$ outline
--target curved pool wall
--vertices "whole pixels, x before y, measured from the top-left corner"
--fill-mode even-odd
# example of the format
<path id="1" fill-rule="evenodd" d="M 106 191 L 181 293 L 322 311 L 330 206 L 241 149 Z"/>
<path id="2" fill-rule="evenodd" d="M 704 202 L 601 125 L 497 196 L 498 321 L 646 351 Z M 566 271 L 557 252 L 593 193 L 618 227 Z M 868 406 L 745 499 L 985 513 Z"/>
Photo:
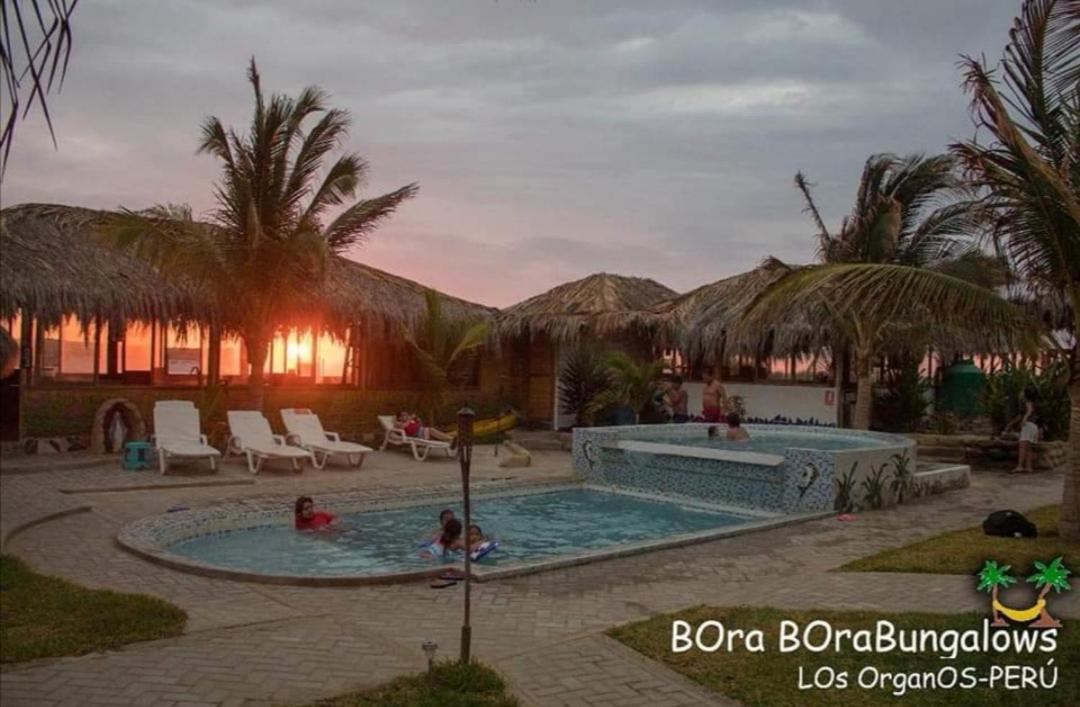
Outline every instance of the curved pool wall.
<path id="1" fill-rule="evenodd" d="M 916 442 L 910 438 L 877 432 L 805 426 L 751 424 L 743 426 L 752 436 L 765 434 L 840 437 L 866 441 L 866 446 L 839 450 L 820 450 L 792 446 L 776 454 L 694 446 L 678 443 L 682 439 L 698 441 L 707 438 L 709 423 L 691 423 L 670 425 L 641 425 L 574 429 L 573 462 L 575 472 L 590 484 L 686 498 L 723 507 L 746 508 L 785 514 L 824 512 L 845 508 L 860 510 L 892 506 L 909 484 L 916 467 Z"/>
<path id="2" fill-rule="evenodd" d="M 422 570 L 394 571 L 345 575 L 275 573 L 219 565 L 172 552 L 174 545 L 191 539 L 270 526 L 292 526 L 291 506 L 294 496 L 224 502 L 206 507 L 186 509 L 145 517 L 121 527 L 116 539 L 122 548 L 150 561 L 178 570 L 214 577 L 273 584 L 320 586 L 345 586 L 397 583 L 431 577 L 446 572 L 447 564 L 436 564 Z M 515 561 L 488 568 L 474 562 L 471 573 L 479 582 L 500 579 L 703 542 L 779 527 L 819 517 L 823 514 L 778 514 L 743 510 L 744 522 L 665 537 L 652 538 L 528 561 Z M 435 504 L 446 505 L 460 503 L 460 490 L 409 488 L 374 496 L 369 492 L 339 493 L 320 497 L 320 501 L 343 516 L 353 512 L 375 512 Z M 478 501 L 506 496 L 516 496 L 574 489 L 610 490 L 580 483 L 537 482 L 528 484 L 515 483 L 473 492 L 473 498 Z M 623 490 L 614 492 L 672 504 L 672 498 Z M 724 510 L 711 505 L 689 501 L 686 506 L 716 512 Z M 461 562 L 450 565 L 461 568 Z"/>

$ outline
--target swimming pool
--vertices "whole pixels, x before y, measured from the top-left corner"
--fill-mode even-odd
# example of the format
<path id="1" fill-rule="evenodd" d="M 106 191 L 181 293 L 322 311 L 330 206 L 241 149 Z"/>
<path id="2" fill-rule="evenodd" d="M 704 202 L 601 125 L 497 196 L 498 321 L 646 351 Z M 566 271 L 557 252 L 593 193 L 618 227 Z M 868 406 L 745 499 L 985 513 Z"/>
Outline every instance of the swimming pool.
<path id="1" fill-rule="evenodd" d="M 292 498 L 251 499 L 147 517 L 124 526 L 116 536 L 121 547 L 159 564 L 210 576 L 278 584 L 347 585 L 406 581 L 440 574 L 450 561 L 460 567 L 460 559 L 423 559 L 417 542 L 435 527 L 440 510 L 450 507 L 461 517 L 460 490 L 401 489 L 376 498 L 364 492 L 320 496 L 317 501 L 357 527 L 340 535 L 296 532 L 292 526 Z M 797 522 L 820 514 L 778 514 L 583 484 L 514 484 L 473 490 L 473 519 L 488 536 L 501 540 L 499 549 L 473 565 L 473 575 L 480 581 L 523 574 L 724 537 Z"/>
<path id="2" fill-rule="evenodd" d="M 632 543 L 670 538 L 748 522 L 753 517 L 587 488 L 567 488 L 544 492 L 476 498 L 472 520 L 483 528 L 485 534 L 500 540 L 500 548 L 478 562 L 483 566 L 492 567 L 578 553 Z M 166 546 L 170 553 L 211 565 L 274 575 L 339 576 L 431 570 L 447 560 L 424 559 L 417 548 L 417 539 L 436 525 L 440 509 L 450 506 L 461 519 L 461 505 L 432 504 L 390 510 L 346 513 L 341 518 L 357 529 L 338 533 L 297 532 L 288 524 L 279 523 L 191 538 Z"/>

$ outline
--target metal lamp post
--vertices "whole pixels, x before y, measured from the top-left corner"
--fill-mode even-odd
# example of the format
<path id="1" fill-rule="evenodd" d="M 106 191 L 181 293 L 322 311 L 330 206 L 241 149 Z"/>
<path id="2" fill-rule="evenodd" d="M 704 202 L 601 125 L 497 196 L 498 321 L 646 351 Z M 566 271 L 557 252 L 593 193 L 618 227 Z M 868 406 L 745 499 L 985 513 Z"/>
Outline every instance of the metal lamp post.
<path id="1" fill-rule="evenodd" d="M 465 541 L 464 578 L 465 587 L 464 592 L 464 621 L 461 631 L 461 663 L 466 665 L 470 662 L 471 642 L 470 612 L 471 606 L 471 553 L 468 546 L 468 529 L 471 523 L 471 510 L 469 488 L 469 481 L 473 443 L 475 412 L 467 406 L 458 411 L 457 447 L 463 487 L 463 504 Z"/>

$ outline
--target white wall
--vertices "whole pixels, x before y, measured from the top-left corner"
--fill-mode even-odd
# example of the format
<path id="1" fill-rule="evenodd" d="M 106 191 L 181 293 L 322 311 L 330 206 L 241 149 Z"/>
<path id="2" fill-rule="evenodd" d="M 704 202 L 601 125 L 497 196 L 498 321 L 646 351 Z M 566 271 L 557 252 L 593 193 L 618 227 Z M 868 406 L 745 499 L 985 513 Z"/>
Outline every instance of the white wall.
<path id="1" fill-rule="evenodd" d="M 737 395 L 743 398 L 747 417 L 770 419 L 780 414 L 791 419 L 806 419 L 815 418 L 824 423 L 837 423 L 837 407 L 834 387 L 825 385 L 766 384 L 723 382 L 727 395 Z M 705 384 L 692 382 L 683 384 L 689 395 L 689 409 L 692 416 L 702 411 L 702 394 Z M 827 399 L 832 400 L 832 404 L 827 404 Z"/>

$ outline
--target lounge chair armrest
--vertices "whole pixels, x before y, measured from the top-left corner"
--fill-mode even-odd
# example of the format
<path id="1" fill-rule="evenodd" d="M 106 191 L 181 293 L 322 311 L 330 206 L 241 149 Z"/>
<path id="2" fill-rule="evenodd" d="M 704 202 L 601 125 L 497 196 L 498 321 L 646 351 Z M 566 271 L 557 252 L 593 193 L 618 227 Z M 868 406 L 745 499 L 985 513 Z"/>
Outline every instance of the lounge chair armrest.
<path id="1" fill-rule="evenodd" d="M 284 438 L 286 443 L 296 444 L 294 445 L 300 446 L 302 440 L 300 435 L 296 433 L 287 433 Z"/>
<path id="2" fill-rule="evenodd" d="M 274 434 L 272 436 L 275 443 L 282 446 L 286 446 L 287 444 L 285 437 L 281 435 Z"/>
<path id="3" fill-rule="evenodd" d="M 203 445 L 209 446 L 208 436 L 205 434 L 200 434 L 200 440 Z"/>
<path id="4" fill-rule="evenodd" d="M 327 439 L 331 441 L 339 442 L 341 441 L 340 434 L 336 432 L 325 432 Z"/>

